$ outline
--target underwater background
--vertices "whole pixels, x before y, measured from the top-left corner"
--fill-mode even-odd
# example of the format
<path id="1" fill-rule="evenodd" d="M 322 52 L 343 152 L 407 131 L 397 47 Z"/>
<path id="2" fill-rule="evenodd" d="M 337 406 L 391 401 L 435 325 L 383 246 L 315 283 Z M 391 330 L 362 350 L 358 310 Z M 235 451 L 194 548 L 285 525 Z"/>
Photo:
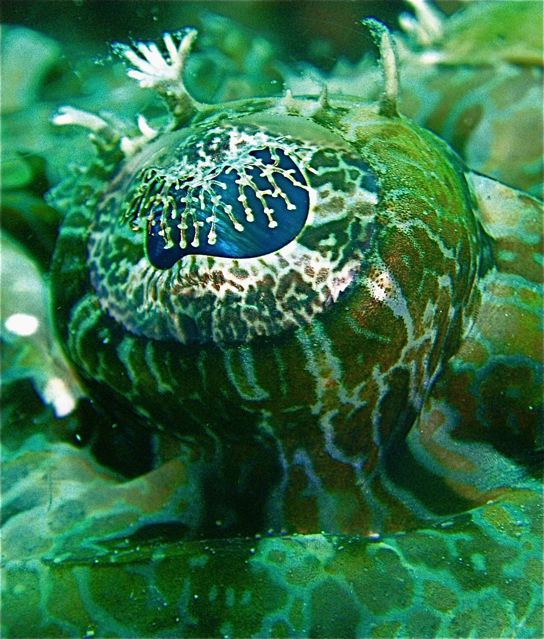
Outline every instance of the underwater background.
<path id="1" fill-rule="evenodd" d="M 23 0 L 4 5 L 2 15 L 3 22 L 33 28 L 64 43 L 71 54 L 92 55 L 109 53 L 108 43 L 126 40 L 131 37 L 154 40 L 165 30 L 189 25 L 199 27 L 207 14 L 217 14 L 236 21 L 239 26 L 247 28 L 274 42 L 279 53 L 285 61 L 305 61 L 330 66 L 340 54 L 354 61 L 359 59 L 363 48 L 369 48 L 369 37 L 356 27 L 362 16 L 372 15 L 394 28 L 400 11 L 406 11 L 406 4 L 397 1 L 313 2 L 235 2 L 177 2 L 85 1 L 77 2 L 61 0 L 53 2 L 35 2 Z M 449 2 L 442 5 L 452 12 L 461 3 Z"/>
<path id="2" fill-rule="evenodd" d="M 2 637 L 542 637 L 542 610 L 542 329 L 543 26 L 541 2 L 261 1 L 234 2 L 18 1 L 1 6 L 2 266 Z"/>

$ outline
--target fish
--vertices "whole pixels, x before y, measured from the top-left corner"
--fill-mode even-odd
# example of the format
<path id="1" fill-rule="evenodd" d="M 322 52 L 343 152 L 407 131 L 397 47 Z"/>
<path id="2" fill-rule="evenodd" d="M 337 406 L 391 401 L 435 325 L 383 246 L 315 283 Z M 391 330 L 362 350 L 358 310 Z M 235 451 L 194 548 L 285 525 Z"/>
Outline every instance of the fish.
<path id="1" fill-rule="evenodd" d="M 381 54 L 382 90 L 375 102 L 322 89 L 319 95 L 281 95 L 207 104 L 193 98 L 183 73 L 197 34 L 193 28 L 165 34 L 161 42 L 118 46 L 132 80 L 162 96 L 170 117 L 165 125 L 138 118 L 138 132 L 125 131 L 109 116 L 63 106 L 53 121 L 90 130 L 97 157 L 53 188 L 47 203 L 64 214 L 52 261 L 50 280 L 56 334 L 84 389 L 106 416 L 96 422 L 90 446 L 77 448 L 63 441 L 50 442 L 38 453 L 17 454 L 8 464 L 8 492 L 19 512 L 5 524 L 3 620 L 7 636 L 328 636 L 537 636 L 541 623 L 541 484 L 539 476 L 542 371 L 541 204 L 534 196 L 472 170 L 444 140 L 402 114 L 396 44 L 387 28 L 374 19 L 365 20 Z"/>

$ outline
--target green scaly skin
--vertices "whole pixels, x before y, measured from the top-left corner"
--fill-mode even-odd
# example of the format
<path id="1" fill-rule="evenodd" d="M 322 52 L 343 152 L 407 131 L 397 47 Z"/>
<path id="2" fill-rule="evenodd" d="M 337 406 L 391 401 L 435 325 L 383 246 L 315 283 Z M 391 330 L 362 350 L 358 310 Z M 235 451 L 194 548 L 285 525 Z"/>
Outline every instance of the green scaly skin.
<path id="1" fill-rule="evenodd" d="M 52 281 L 59 333 L 69 356 L 94 395 L 111 409 L 120 430 L 148 432 L 153 440 L 153 468 L 129 481 L 100 466 L 90 455 L 57 443 L 39 461 L 44 473 L 52 466 L 72 482 L 71 500 L 62 496 L 41 524 L 44 534 L 23 541 L 21 520 L 8 529 L 9 554 L 5 569 L 4 623 L 9 636 L 367 636 L 372 637 L 537 636 L 542 626 L 540 601 L 541 507 L 539 482 L 530 477 L 531 454 L 538 446 L 541 335 L 540 205 L 535 199 L 470 172 L 442 141 L 389 109 L 337 96 L 319 100 L 287 97 L 199 108 L 174 129 L 124 160 L 119 134 L 109 133 L 97 162 L 57 190 L 54 203 L 67 211 L 53 260 Z M 194 343 L 136 333 L 151 330 L 144 306 L 133 316 L 119 312 L 127 276 L 145 256 L 143 232 L 130 230 L 122 214 L 129 183 L 159 147 L 167 158 L 186 131 L 225 124 L 287 133 L 294 145 L 333 148 L 333 175 L 315 153 L 305 174 L 321 205 L 306 228 L 283 251 L 318 253 L 335 268 L 362 252 L 350 285 L 306 320 L 261 336 L 235 340 L 223 334 Z M 369 206 L 359 201 L 337 159 L 345 152 L 362 159 L 378 181 L 378 202 Z M 247 263 L 189 256 L 172 267 L 174 272 L 207 265 L 235 278 Z M 265 296 L 275 281 L 261 277 L 259 305 L 280 303 Z M 168 290 L 160 289 L 158 315 L 168 304 Z M 295 306 L 308 289 L 300 281 L 292 302 Z M 272 257 L 254 260 L 265 275 Z M 238 316 L 233 325 L 241 332 L 248 327 Z M 312 290 L 322 290 L 309 269 Z"/>

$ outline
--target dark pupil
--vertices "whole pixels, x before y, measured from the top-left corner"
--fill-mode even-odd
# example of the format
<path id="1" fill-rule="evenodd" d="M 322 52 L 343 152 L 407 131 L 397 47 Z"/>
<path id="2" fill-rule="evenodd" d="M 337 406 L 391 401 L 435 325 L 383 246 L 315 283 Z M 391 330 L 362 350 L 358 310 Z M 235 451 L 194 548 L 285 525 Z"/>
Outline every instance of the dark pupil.
<path id="1" fill-rule="evenodd" d="M 185 255 L 194 254 L 236 258 L 246 258 L 262 256 L 276 251 L 294 239 L 304 227 L 309 212 L 309 195 L 305 178 L 295 163 L 280 149 L 259 149 L 249 154 L 264 165 L 290 171 L 288 176 L 273 170 L 267 178 L 263 174 L 263 167 L 249 166 L 243 170 L 253 185 L 239 185 L 240 173 L 236 170 L 227 168 L 216 176 L 213 183 L 202 193 L 202 187 L 192 190 L 192 202 L 183 201 L 188 195 L 188 186 L 180 189 L 171 188 L 169 193 L 175 201 L 178 213 L 175 219 L 163 215 L 162 206 L 154 206 L 152 219 L 148 221 L 147 244 L 147 254 L 150 261 L 157 269 L 168 269 Z M 215 243 L 210 243 L 208 239 L 212 230 L 211 216 L 215 216 Z M 181 232 L 178 226 L 183 219 L 187 226 L 184 230 L 184 242 L 180 242 Z M 165 237 L 165 224 L 169 226 L 171 241 L 168 249 Z M 251 208 L 253 221 L 248 220 L 245 208 Z M 220 198 L 220 206 L 213 205 L 214 195 Z M 231 205 L 230 216 L 225 213 L 225 205 Z M 236 230 L 235 223 L 240 224 L 244 230 Z M 198 246 L 193 246 L 197 234 Z M 264 210 L 265 205 L 269 210 L 267 215 Z M 270 228 L 270 218 L 274 220 Z"/>

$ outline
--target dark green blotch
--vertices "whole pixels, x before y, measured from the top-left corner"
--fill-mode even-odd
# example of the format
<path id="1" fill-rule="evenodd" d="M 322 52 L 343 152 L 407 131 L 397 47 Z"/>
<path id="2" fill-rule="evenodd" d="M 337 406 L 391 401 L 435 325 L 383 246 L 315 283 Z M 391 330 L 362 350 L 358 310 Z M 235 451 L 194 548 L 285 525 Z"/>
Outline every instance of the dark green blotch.
<path id="1" fill-rule="evenodd" d="M 311 600 L 311 613 L 312 625 L 309 633 L 309 637 L 357 637 L 357 627 L 360 621 L 360 609 L 352 594 L 331 578 L 323 582 L 313 590 Z"/>

